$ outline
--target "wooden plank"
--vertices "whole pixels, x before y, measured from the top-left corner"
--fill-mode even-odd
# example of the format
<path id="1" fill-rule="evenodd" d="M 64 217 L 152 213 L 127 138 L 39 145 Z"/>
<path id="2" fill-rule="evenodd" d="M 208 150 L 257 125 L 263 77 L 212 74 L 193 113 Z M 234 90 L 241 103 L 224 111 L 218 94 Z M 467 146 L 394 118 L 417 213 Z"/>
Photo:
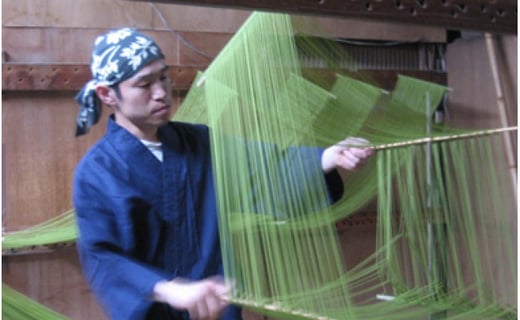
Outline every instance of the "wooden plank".
<path id="1" fill-rule="evenodd" d="M 469 39 L 462 39 L 450 45 L 446 58 L 448 70 L 455 70 L 449 73 L 449 85 L 453 90 L 449 99 L 450 104 L 448 121 L 451 125 L 468 128 L 495 128 L 502 127 L 496 105 L 496 94 L 488 55 L 486 51 L 486 43 L 483 37 Z M 505 68 L 506 72 L 501 74 L 510 97 L 510 103 L 506 106 L 509 117 L 510 125 L 518 125 L 517 86 L 517 70 L 516 61 Z M 510 58 L 502 57 L 502 61 L 517 59 L 517 40 L 514 36 L 514 46 L 501 47 L 502 54 Z"/>
<path id="2" fill-rule="evenodd" d="M 55 64 L 50 65 L 42 64 L 28 64 L 6 63 L 2 65 L 2 81 L 3 85 L 2 90 L 6 92 L 11 91 L 78 91 L 91 77 L 91 72 L 88 65 L 77 65 Z M 303 75 L 311 79 L 325 80 L 325 83 L 333 84 L 336 72 L 348 75 L 361 80 L 365 80 L 380 86 L 385 89 L 391 89 L 396 81 L 398 74 L 403 74 L 422 79 L 442 84 L 446 83 L 447 76 L 445 73 L 426 71 L 394 70 L 359 70 L 355 72 L 347 70 L 337 70 L 313 68 L 303 68 Z M 189 89 L 197 73 L 204 70 L 207 66 L 192 67 L 186 66 L 171 65 L 169 69 L 169 74 L 173 81 L 173 90 L 185 91 Z"/>
<path id="3" fill-rule="evenodd" d="M 57 0 L 2 0 L 2 24 L 5 26 L 11 26 L 24 27 L 28 26 L 37 27 L 47 26 L 77 28 L 86 28 L 90 27 L 103 28 L 111 28 L 122 25 L 134 25 L 140 27 L 150 27 L 151 18 L 153 13 L 149 5 L 144 3 L 138 4 L 130 4 L 123 7 L 119 1 L 105 0 L 67 1 Z"/>
<path id="4" fill-rule="evenodd" d="M 377 211 L 371 211 L 369 212 L 360 212 L 346 218 L 337 221 L 335 225 L 338 232 L 341 233 L 353 227 L 360 226 L 375 226 L 377 223 Z"/>
<path id="5" fill-rule="evenodd" d="M 124 26 L 133 26 L 140 29 L 149 30 L 164 30 L 169 29 L 160 18 L 156 8 L 163 14 L 169 27 L 177 31 L 198 31 L 220 33 L 234 33 L 250 15 L 250 11 L 221 8 L 221 9 L 194 6 L 158 4 L 155 9 L 151 3 L 139 2 L 130 2 L 107 0 L 76 0 L 72 1 L 54 0 L 2 0 L 2 24 L 6 27 L 48 27 L 72 29 L 109 29 Z"/>
<path id="6" fill-rule="evenodd" d="M 54 28 L 20 28 L 4 27 L 2 35 L 3 53 L 7 61 L 3 62 L 16 63 L 55 64 L 75 64 L 84 65 L 89 64 L 91 51 L 95 38 L 106 31 L 106 29 L 76 29 Z M 222 49 L 234 34 L 228 33 L 200 32 L 176 32 L 165 30 L 147 30 L 143 32 L 154 38 L 166 56 L 166 63 L 170 65 L 206 66 Z"/>
<path id="7" fill-rule="evenodd" d="M 368 40 L 405 41 L 415 41 L 420 39 L 421 42 L 435 42 L 439 43 L 446 42 L 446 31 L 444 28 L 425 25 L 416 25 L 412 28 L 407 24 L 369 19 L 362 20 L 357 17 L 310 16 L 308 15 L 292 15 L 292 21 L 295 29 L 300 33 L 320 37 Z"/>
<path id="8" fill-rule="evenodd" d="M 49 245 L 27 246 L 29 247 L 14 248 L 6 249 L 2 248 L 2 257 L 12 256 L 31 255 L 35 255 L 53 253 L 57 251 L 65 249 L 69 247 L 75 247 L 75 241 L 70 242 L 66 242 L 56 243 Z"/>
<path id="9" fill-rule="evenodd" d="M 41 63 L 52 63 L 56 62 L 65 63 L 88 63 L 95 37 L 105 31 L 102 29 L 88 29 L 80 30 L 60 28 L 14 28 L 3 26 L 2 31 L 2 50 L 6 57 L 6 62 Z"/>
<path id="10" fill-rule="evenodd" d="M 251 10 L 261 10 L 327 16 L 338 16 L 342 17 L 414 24 L 436 26 L 447 28 L 474 30 L 501 33 L 517 34 L 517 2 L 507 0 L 453 2 L 447 1 L 430 1 L 404 0 L 400 1 L 388 0 L 373 1 L 313 0 L 265 0 L 261 1 L 253 0 L 236 1 L 232 0 L 128 0 L 132 1 L 141 1 L 174 4 L 185 4 L 225 8 L 239 8 Z"/>
<path id="11" fill-rule="evenodd" d="M 93 29 L 105 30 L 122 26 L 134 26 L 142 30 L 151 31 L 173 30 L 180 32 L 235 33 L 249 16 L 252 11 L 225 8 L 126 1 L 98 0 L 77 0 L 73 1 L 45 0 L 4 0 L 2 4 L 3 10 L 3 28 L 21 28 L 40 29 L 49 27 L 60 30 L 64 33 L 76 33 Z M 301 31 L 312 35 L 356 39 L 401 40 L 420 39 L 425 42 L 443 42 L 445 38 L 445 28 L 422 25 L 416 25 L 412 28 L 405 24 L 372 19 L 361 20 L 359 16 L 347 18 L 343 17 L 303 15 L 295 13 L 293 17 L 298 21 L 298 27 Z M 80 42 L 80 48 L 83 41 L 90 46 L 89 38 L 79 37 L 74 41 Z M 75 47 L 70 40 L 66 40 L 68 47 L 61 48 L 67 50 Z M 47 38 L 48 41 L 56 41 L 59 37 Z M 27 41 L 26 45 L 33 45 L 35 41 Z"/>
<path id="12" fill-rule="evenodd" d="M 91 77 L 91 73 L 88 65 L 49 65 L 41 64 L 37 65 L 27 64 L 13 64 L 7 63 L 2 65 L 2 91 L 17 90 L 27 90 L 31 91 L 46 90 L 79 90 Z"/>
<path id="13" fill-rule="evenodd" d="M 73 92 L 59 93 L 55 92 L 44 95 L 34 92 L 25 92 L 21 95 L 16 97 L 4 94 L 2 101 L 2 139 L 4 146 L 3 152 L 5 156 L 6 216 L 5 231 L 22 229 L 45 221 L 72 208 L 72 177 L 74 169 L 81 157 L 94 142 L 101 137 L 104 131 L 104 125 L 96 126 L 89 135 L 79 138 L 74 138 L 75 122 L 78 109 Z M 101 123 L 105 123 L 108 112 L 104 112 Z"/>
<path id="14" fill-rule="evenodd" d="M 5 169 L 3 177 L 5 196 L 5 211 L 3 223 L 6 231 L 20 230 L 48 220 L 72 208 L 72 178 L 76 165 L 89 148 L 105 134 L 107 119 L 112 110 L 104 106 L 100 122 L 92 128 L 89 134 L 75 138 L 75 122 L 78 111 L 78 106 L 74 99 L 75 92 L 65 91 L 7 91 L 2 94 L 2 152 Z M 177 108 L 181 97 L 174 93 L 173 108 Z"/>
<path id="15" fill-rule="evenodd" d="M 5 262 L 2 274 L 3 282 L 22 293 L 71 319 L 107 319 L 88 288 L 81 271 L 78 256 L 75 247 L 68 247 L 53 252 L 37 255 L 29 255 L 4 257 Z"/>
<path id="16" fill-rule="evenodd" d="M 88 65 L 73 65 L 53 64 L 49 65 L 43 64 L 25 64 L 7 63 L 2 65 L 2 91 L 77 91 L 81 89 L 84 84 L 92 78 L 91 72 Z M 178 90 L 188 90 L 197 73 L 202 68 L 198 67 L 192 67 L 170 66 L 169 70 L 169 74 L 173 81 L 173 89 Z"/>

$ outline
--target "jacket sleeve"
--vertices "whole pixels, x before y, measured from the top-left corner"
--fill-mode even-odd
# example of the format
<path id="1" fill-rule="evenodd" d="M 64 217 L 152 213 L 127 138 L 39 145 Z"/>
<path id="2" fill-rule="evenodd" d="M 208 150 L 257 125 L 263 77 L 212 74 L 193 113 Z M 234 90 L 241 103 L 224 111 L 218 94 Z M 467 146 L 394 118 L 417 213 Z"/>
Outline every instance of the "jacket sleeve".
<path id="1" fill-rule="evenodd" d="M 298 147 L 291 147 L 285 150 L 282 159 L 283 172 L 289 173 L 290 181 L 292 188 L 296 190 L 295 195 L 286 197 L 290 202 L 295 200 L 302 201 L 307 197 L 315 199 L 307 206 L 308 210 L 319 210 L 340 200 L 344 191 L 344 187 L 342 179 L 336 169 L 326 174 L 322 171 L 321 160 L 324 150 L 320 148 L 300 146 Z M 319 198 L 320 190 L 323 186 L 325 192 L 324 199 Z"/>
<path id="2" fill-rule="evenodd" d="M 304 146 L 290 147 L 283 150 L 272 144 L 249 144 L 247 154 L 249 165 L 249 176 L 251 188 L 250 205 L 252 212 L 269 212 L 278 218 L 285 218 L 319 211 L 341 199 L 344 189 L 343 182 L 339 173 L 335 170 L 326 174 L 322 171 L 321 158 L 324 150 L 319 148 Z M 261 159 L 260 163 L 257 159 Z"/>
<path id="3" fill-rule="evenodd" d="M 92 182 L 100 177 L 92 177 L 76 173 L 74 185 L 73 199 L 77 217 L 77 224 L 79 231 L 77 246 L 83 271 L 89 286 L 100 303 L 111 319 L 143 319 L 153 303 L 151 299 L 154 285 L 161 280 L 167 279 L 167 275 L 152 267 L 137 261 L 127 254 L 120 233 L 126 226 L 122 226 L 114 214 L 114 210 L 125 210 L 125 207 L 117 208 L 107 206 L 107 194 L 103 187 Z"/>

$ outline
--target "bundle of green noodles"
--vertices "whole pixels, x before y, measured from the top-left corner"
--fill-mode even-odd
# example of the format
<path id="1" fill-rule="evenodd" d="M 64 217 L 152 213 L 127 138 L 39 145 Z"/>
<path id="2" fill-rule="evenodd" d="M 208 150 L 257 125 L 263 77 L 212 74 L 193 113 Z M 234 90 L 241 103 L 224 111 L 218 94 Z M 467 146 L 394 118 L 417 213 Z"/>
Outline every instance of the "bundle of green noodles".
<path id="1" fill-rule="evenodd" d="M 16 251 L 16 249 L 29 248 L 33 247 L 74 242 L 77 236 L 77 232 L 75 224 L 74 210 L 69 210 L 49 220 L 43 222 L 39 224 L 19 231 L 4 233 L 2 240 L 2 248 L 4 252 L 11 250 Z"/>
<path id="2" fill-rule="evenodd" d="M 61 320 L 67 320 L 68 318 L 35 301 L 15 290 L 3 283 L 2 286 L 2 319 L 7 320 Z"/>
<path id="3" fill-rule="evenodd" d="M 187 120 L 192 110 L 196 116 L 194 121 L 206 123 L 211 127 L 213 159 L 226 275 L 237 284 L 232 300 L 267 315 L 292 319 L 419 319 L 440 316 L 461 319 L 515 317 L 516 279 L 515 230 L 512 213 L 516 206 L 503 164 L 500 136 L 476 135 L 469 139 L 451 139 L 469 131 L 431 123 L 432 113 L 445 94 L 446 87 L 400 75 L 393 92 L 386 93 L 376 86 L 338 74 L 330 89 L 302 76 L 290 16 L 255 12 L 208 68 L 198 78 L 178 114 L 178 120 Z M 331 207 L 327 205 L 327 194 L 318 163 L 309 163 L 309 146 L 324 147 L 338 142 L 348 136 L 364 136 L 377 148 L 381 146 L 376 159 L 361 172 L 349 175 L 343 200 Z M 378 204 L 378 245 L 370 259 L 349 270 L 344 264 L 343 252 L 349 253 L 349 243 L 340 244 L 333 222 L 352 214 L 375 198 Z M 387 145 L 425 137 L 432 138 L 444 137 L 438 143 L 426 142 L 398 148 L 383 148 Z M 381 295 L 392 299 L 377 299 Z"/>

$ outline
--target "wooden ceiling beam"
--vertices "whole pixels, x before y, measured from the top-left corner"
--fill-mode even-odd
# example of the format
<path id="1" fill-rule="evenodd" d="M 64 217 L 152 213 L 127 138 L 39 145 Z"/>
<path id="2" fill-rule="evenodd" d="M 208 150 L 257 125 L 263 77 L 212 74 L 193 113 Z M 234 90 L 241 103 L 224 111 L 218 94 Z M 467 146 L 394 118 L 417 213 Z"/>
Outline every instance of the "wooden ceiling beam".
<path id="1" fill-rule="evenodd" d="M 128 0 L 135 1 L 203 6 L 292 13 L 296 14 L 313 15 L 363 19 L 434 26 L 448 29 L 476 31 L 505 34 L 517 34 L 517 1 L 513 0 L 413 0 Z"/>

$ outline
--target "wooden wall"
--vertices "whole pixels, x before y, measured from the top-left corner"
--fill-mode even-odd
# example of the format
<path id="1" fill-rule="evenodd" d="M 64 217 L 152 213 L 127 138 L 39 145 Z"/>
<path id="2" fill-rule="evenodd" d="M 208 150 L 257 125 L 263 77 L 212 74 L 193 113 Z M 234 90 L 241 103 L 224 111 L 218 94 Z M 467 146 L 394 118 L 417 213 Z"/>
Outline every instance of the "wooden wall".
<path id="1" fill-rule="evenodd" d="M 449 45 L 447 51 L 448 85 L 453 91 L 449 94 L 449 118 L 454 124 L 471 125 L 477 128 L 489 128 L 503 125 L 500 120 L 496 87 L 497 83 L 493 77 L 485 35 L 481 33 L 467 33 Z M 499 84 L 502 90 L 509 125 L 516 125 L 518 120 L 517 103 L 517 36 L 501 36 L 496 39 L 495 51 L 497 56 L 497 67 L 500 74 Z"/>
<path id="2" fill-rule="evenodd" d="M 517 90 L 518 86 L 517 71 L 517 36 L 506 36 L 498 37 L 494 47 L 488 48 L 484 34 L 463 34 L 463 37 L 450 44 L 447 51 L 448 85 L 453 91 L 449 94 L 448 99 L 447 121 L 458 126 L 474 128 L 494 128 L 518 125 Z M 511 180 L 505 181 L 510 191 L 505 197 L 510 200 L 507 204 L 509 209 L 507 219 L 513 232 L 518 233 L 517 207 L 518 195 Z M 518 177 L 518 152 L 517 148 L 518 132 L 514 132 L 509 135 L 511 139 L 510 144 L 504 138 L 507 154 L 511 156 L 508 162 L 509 174 Z M 499 72 L 499 81 L 494 80 L 489 52 L 491 48 L 497 56 L 497 68 Z M 517 305 L 518 294 L 512 294 L 502 299 L 513 305 Z M 504 116 L 500 115 L 500 102 L 504 103 Z M 518 279 L 511 279 L 511 287 L 516 288 Z M 489 281 L 490 287 L 497 286 L 500 281 Z M 503 275 L 499 272 L 493 271 L 489 274 L 494 274 L 498 279 Z M 498 261 L 507 261 L 508 257 L 494 257 Z M 497 95 L 497 85 L 502 93 L 501 97 Z M 512 275 L 515 271 L 508 270 Z M 498 288 L 493 288 L 499 292 Z"/>
<path id="3" fill-rule="evenodd" d="M 194 75 L 194 70 L 203 69 L 220 50 L 250 13 L 246 11 L 167 5 L 153 6 L 147 3 L 115 0 L 3 0 L 2 5 L 3 72 L 8 66 L 55 65 L 72 65 L 80 67 L 88 66 L 93 39 L 107 29 L 123 26 L 135 26 L 149 32 L 164 49 L 168 64 L 180 67 L 173 78 L 186 86 Z M 26 90 L 7 90 L 4 83 L 2 98 L 3 229 L 8 231 L 21 229 L 46 220 L 72 208 L 71 195 L 72 174 L 76 164 L 85 151 L 103 134 L 108 113 L 106 109 L 100 123 L 86 136 L 75 139 L 74 135 L 77 106 L 73 99 L 76 92 L 63 83 L 65 89 L 49 88 L 52 75 L 37 75 L 17 81 L 39 81 L 44 84 L 29 83 Z M 104 319 L 103 315 L 90 294 L 83 280 L 74 247 L 67 247 L 51 253 L 45 253 L 3 257 L 3 281 L 40 302 L 73 319 Z M 466 110 L 463 115 L 453 111 L 465 121 L 476 121 L 483 114 L 495 114 L 488 66 L 481 40 L 475 40 L 475 44 L 468 42 L 458 42 L 452 46 L 455 50 L 449 52 L 449 71 L 462 78 L 450 78 L 450 86 L 456 89 L 452 99 L 457 108 Z M 445 30 L 361 21 L 319 18 L 323 33 L 333 33 L 336 37 L 390 40 L 410 40 L 421 39 L 434 42 L 445 41 Z M 373 240 L 374 225 L 346 228 L 340 235 L 341 241 L 356 241 L 359 245 L 355 252 L 346 253 L 353 264 L 376 246 Z M 516 37 L 512 37 L 503 48 L 507 53 L 507 67 L 516 71 Z M 181 101 L 186 87 L 174 88 L 177 103 Z M 179 35 L 204 54 L 197 53 L 180 41 Z M 155 8 L 164 15 L 168 25 L 164 24 Z M 516 113 L 516 100 L 510 111 Z M 479 106 L 479 112 L 472 111 L 475 105 Z M 474 90 L 483 87 L 487 90 Z"/>

